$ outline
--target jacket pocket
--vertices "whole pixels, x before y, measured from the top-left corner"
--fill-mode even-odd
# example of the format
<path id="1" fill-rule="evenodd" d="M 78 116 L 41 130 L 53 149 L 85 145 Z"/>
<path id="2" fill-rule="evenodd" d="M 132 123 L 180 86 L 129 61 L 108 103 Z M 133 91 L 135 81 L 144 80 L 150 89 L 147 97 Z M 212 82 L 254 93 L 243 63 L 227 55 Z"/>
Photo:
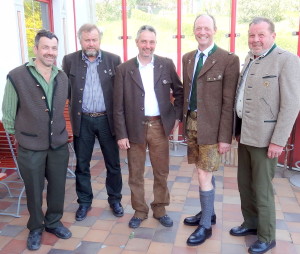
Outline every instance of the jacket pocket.
<path id="1" fill-rule="evenodd" d="M 30 133 L 23 132 L 21 131 L 20 133 L 25 136 L 35 137 L 39 136 L 38 135 Z"/>

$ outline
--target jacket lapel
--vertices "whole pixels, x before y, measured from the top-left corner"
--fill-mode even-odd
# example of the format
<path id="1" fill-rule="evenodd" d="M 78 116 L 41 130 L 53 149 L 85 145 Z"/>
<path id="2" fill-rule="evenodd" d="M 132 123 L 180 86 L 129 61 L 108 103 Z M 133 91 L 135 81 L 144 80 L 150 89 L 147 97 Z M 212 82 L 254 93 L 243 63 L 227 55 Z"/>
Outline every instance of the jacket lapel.
<path id="1" fill-rule="evenodd" d="M 130 75 L 135 84 L 142 90 L 144 91 L 144 89 L 140 73 L 138 67 L 138 63 L 136 58 L 135 58 L 133 59 L 132 60 L 131 65 L 128 69 Z"/>
<path id="2" fill-rule="evenodd" d="M 208 57 L 205 62 L 200 72 L 199 77 L 203 75 L 215 65 L 217 61 L 216 56 L 216 54 L 213 54 L 209 56 Z"/>
<path id="3" fill-rule="evenodd" d="M 160 59 L 156 56 L 154 56 L 154 86 L 156 86 L 157 85 L 159 80 L 160 80 L 163 68 L 164 67 L 162 61 L 160 61 Z"/>
<path id="4" fill-rule="evenodd" d="M 197 51 L 197 50 L 194 51 L 190 53 L 192 54 L 189 54 L 189 56 L 187 60 L 187 71 L 188 77 L 190 81 L 191 82 L 193 78 L 194 69 L 195 61 L 195 55 Z"/>

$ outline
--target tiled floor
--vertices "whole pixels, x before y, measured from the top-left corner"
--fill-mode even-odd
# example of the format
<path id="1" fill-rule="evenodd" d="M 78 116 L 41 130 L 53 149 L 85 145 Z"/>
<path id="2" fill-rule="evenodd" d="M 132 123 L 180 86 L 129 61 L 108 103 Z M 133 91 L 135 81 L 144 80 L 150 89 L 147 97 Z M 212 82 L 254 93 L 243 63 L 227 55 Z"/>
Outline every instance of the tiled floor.
<path id="1" fill-rule="evenodd" d="M 65 212 L 62 221 L 73 233 L 72 239 L 62 240 L 46 232 L 43 233 L 42 246 L 36 253 L 63 254 L 73 253 L 84 254 L 197 254 L 210 254 L 214 253 L 231 254 L 245 254 L 250 244 L 256 240 L 256 236 L 238 237 L 232 237 L 228 232 L 231 227 L 239 225 L 242 221 L 239 194 L 237 188 L 236 176 L 237 170 L 234 166 L 222 166 L 216 174 L 216 197 L 215 208 L 217 216 L 217 224 L 213 226 L 213 236 L 203 244 L 197 247 L 188 247 L 185 241 L 195 228 L 186 226 L 182 222 L 185 217 L 199 212 L 198 184 L 193 165 L 187 165 L 186 157 L 170 157 L 170 172 L 168 181 L 171 197 L 171 203 L 167 209 L 169 215 L 174 219 L 174 227 L 166 228 L 160 225 L 158 221 L 149 214 L 149 218 L 143 222 L 140 228 L 133 230 L 127 226 L 133 212 L 130 202 L 130 191 L 127 183 L 128 179 L 128 169 L 125 161 L 126 153 L 121 153 L 122 170 L 124 186 L 122 192 L 123 196 L 122 203 L 125 209 L 125 215 L 120 218 L 113 217 L 106 200 L 105 177 L 106 173 L 101 152 L 96 148 L 91 165 L 92 181 L 94 196 L 93 207 L 84 221 L 80 222 L 75 221 L 74 214 L 77 208 L 74 178 L 68 178 L 66 188 Z M 277 228 L 277 247 L 267 253 L 278 254 L 300 254 L 300 188 L 292 187 L 287 178 L 281 178 L 282 169 L 278 168 L 274 184 L 276 194 Z M 21 209 L 22 218 L 14 218 L 10 216 L 0 216 L 0 254 L 31 253 L 26 248 L 26 241 L 28 233 L 26 226 L 28 215 L 25 200 L 23 198 Z M 145 178 L 146 199 L 150 203 L 153 198 L 152 190 L 153 178 L 151 167 L 146 167 Z M 0 186 L 0 209 L 13 210 L 15 201 L 8 198 L 5 189 Z"/>

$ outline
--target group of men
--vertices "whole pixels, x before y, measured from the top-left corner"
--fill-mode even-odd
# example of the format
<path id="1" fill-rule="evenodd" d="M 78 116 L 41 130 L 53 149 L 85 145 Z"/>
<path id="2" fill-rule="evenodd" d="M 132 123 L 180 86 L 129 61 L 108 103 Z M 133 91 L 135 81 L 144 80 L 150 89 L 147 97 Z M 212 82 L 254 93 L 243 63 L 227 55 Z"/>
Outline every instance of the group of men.
<path id="1" fill-rule="evenodd" d="M 122 64 L 119 56 L 99 49 L 102 35 L 96 25 L 84 24 L 77 33 L 82 49 L 63 58 L 62 71 L 54 65 L 57 56 L 58 38 L 51 32 L 42 29 L 36 34 L 34 50 L 36 58 L 8 73 L 3 104 L 3 124 L 8 133 L 14 135 L 19 144 L 18 161 L 20 172 L 25 184 L 29 214 L 27 248 L 34 251 L 40 248 L 43 230 L 55 234 L 58 238 L 67 239 L 73 235 L 61 222 L 63 211 L 66 174 L 68 160 L 67 135 L 63 113 L 67 98 L 69 107 L 74 137 L 74 146 L 77 160 L 75 174 L 78 209 L 74 218 L 78 221 L 84 220 L 92 206 L 93 196 L 91 182 L 90 165 L 95 139 L 98 138 L 107 170 L 106 183 L 108 201 L 113 214 L 118 217 L 125 215 L 121 201 L 122 180 L 118 148 L 127 150 L 132 207 L 135 212 L 129 223 L 129 227 L 136 228 L 148 217 L 149 211 L 144 192 L 144 169 L 147 148 L 149 153 L 154 175 L 153 193 L 155 198 L 150 205 L 155 218 L 164 226 L 171 228 L 173 221 L 166 211 L 170 198 L 167 182 L 169 171 L 169 146 L 168 137 L 182 120 L 188 148 L 188 163 L 195 164 L 198 175 L 201 211 L 195 215 L 184 219 L 184 224 L 197 227 L 187 240 L 187 244 L 193 246 L 201 244 L 212 235 L 212 226 L 217 221 L 214 208 L 215 190 L 215 179 L 212 173 L 219 168 L 221 155 L 229 151 L 233 133 L 238 141 L 238 183 L 244 220 L 241 225 L 230 230 L 230 235 L 239 236 L 257 234 L 258 240 L 249 247 L 249 253 L 264 253 L 275 246 L 275 208 L 272 182 L 278 157 L 286 143 L 300 108 L 300 63 L 298 57 L 276 46 L 274 24 L 267 18 L 254 18 L 249 25 L 248 40 L 250 51 L 240 74 L 239 57 L 218 47 L 214 42 L 214 36 L 217 30 L 215 19 L 211 15 L 203 14 L 196 17 L 193 29 L 198 49 L 183 55 L 183 83 L 179 78 L 172 60 L 154 54 L 157 41 L 155 28 L 146 24 L 138 30 L 136 40 L 138 55 Z M 45 177 L 47 181 L 47 210 L 44 215 L 42 208 L 42 195 Z"/>

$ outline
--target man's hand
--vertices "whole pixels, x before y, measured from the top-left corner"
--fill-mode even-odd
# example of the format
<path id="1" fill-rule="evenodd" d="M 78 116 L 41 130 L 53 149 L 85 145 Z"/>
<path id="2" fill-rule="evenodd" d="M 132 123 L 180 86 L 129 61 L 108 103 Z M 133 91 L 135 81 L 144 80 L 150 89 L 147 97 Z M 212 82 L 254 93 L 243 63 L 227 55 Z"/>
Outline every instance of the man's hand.
<path id="1" fill-rule="evenodd" d="M 268 158 L 272 159 L 275 158 L 276 158 L 280 156 L 282 152 L 284 147 L 282 146 L 277 145 L 272 143 L 271 142 L 268 148 L 268 152 L 267 154 Z"/>
<path id="2" fill-rule="evenodd" d="M 123 150 L 126 150 L 130 148 L 130 144 L 128 138 L 123 138 L 125 139 L 121 139 L 117 141 L 119 148 Z"/>
<path id="3" fill-rule="evenodd" d="M 218 152 L 221 154 L 223 154 L 229 151 L 231 146 L 230 144 L 219 142 L 218 145 Z"/>

